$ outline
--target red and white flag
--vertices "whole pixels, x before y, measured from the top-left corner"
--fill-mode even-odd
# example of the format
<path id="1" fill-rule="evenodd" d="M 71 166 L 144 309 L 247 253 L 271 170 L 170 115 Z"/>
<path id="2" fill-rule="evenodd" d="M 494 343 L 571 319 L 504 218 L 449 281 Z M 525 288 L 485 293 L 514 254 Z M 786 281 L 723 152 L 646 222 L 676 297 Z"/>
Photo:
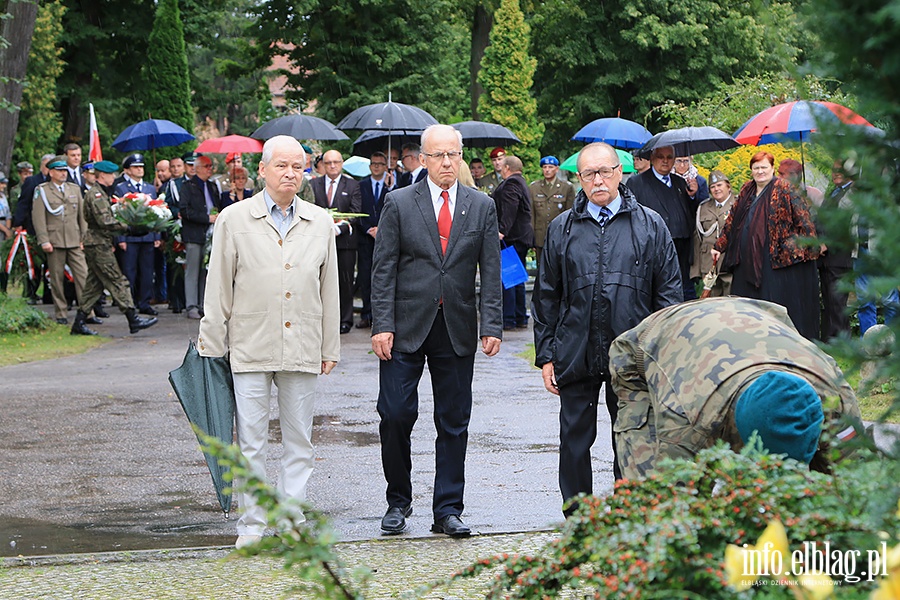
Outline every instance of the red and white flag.
<path id="1" fill-rule="evenodd" d="M 103 160 L 98 129 L 94 111 L 93 104 L 89 104 L 90 110 L 90 134 L 89 161 L 94 162 Z"/>

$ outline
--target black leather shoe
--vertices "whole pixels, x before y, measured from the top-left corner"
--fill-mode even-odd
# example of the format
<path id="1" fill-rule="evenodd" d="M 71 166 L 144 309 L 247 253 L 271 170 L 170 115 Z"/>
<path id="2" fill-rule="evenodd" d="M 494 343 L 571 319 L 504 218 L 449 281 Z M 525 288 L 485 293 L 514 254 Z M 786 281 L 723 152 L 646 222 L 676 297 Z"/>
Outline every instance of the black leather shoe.
<path id="1" fill-rule="evenodd" d="M 57 323 L 62 325 L 66 325 L 69 323 L 68 322 L 67 318 L 57 318 L 55 319 Z"/>
<path id="2" fill-rule="evenodd" d="M 147 315 L 154 316 L 158 315 L 158 311 L 154 308 L 151 306 L 147 306 L 139 309 L 139 313 Z"/>
<path id="3" fill-rule="evenodd" d="M 388 509 L 381 522 L 381 527 L 383 535 L 394 535 L 402 533 L 406 528 L 406 518 L 412 514 L 412 505 L 405 507 L 392 507 Z"/>
<path id="4" fill-rule="evenodd" d="M 84 323 L 87 324 L 98 325 L 103 324 L 103 321 L 100 319 L 89 315 L 84 319 Z"/>
<path id="5" fill-rule="evenodd" d="M 471 529 L 462 522 L 459 516 L 454 515 L 450 515 L 441 519 L 433 524 L 431 530 L 434 533 L 443 533 L 455 538 L 463 537 L 467 537 L 471 535 Z"/>
<path id="6" fill-rule="evenodd" d="M 345 334 L 350 332 L 352 328 L 351 325 L 347 324 L 342 324 L 340 327 L 340 332 L 341 334 Z"/>
<path id="7" fill-rule="evenodd" d="M 95 317 L 102 319 L 109 318 L 109 314 L 105 310 L 103 306 L 98 303 L 94 305 L 93 310 Z"/>
<path id="8" fill-rule="evenodd" d="M 358 324 L 357 322 L 356 328 L 360 329 L 364 329 L 371 328 L 371 320 L 367 319 L 362 319 Z"/>

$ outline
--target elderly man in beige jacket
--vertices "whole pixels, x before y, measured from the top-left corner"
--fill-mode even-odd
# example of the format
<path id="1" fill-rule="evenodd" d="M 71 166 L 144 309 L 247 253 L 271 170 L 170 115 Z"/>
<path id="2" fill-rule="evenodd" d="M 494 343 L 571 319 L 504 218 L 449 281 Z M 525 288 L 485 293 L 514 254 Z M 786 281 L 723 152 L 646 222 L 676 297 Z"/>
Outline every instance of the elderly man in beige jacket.
<path id="1" fill-rule="evenodd" d="M 276 384 L 284 450 L 278 486 L 289 498 L 304 500 L 308 480 L 313 469 L 314 451 L 311 440 L 316 375 L 329 373 L 339 359 L 339 301 L 337 264 L 332 219 L 325 210 L 296 198 L 307 158 L 300 144 L 293 138 L 278 135 L 265 143 L 258 173 L 265 179 L 266 188 L 248 200 L 229 206 L 219 214 L 215 225 L 198 347 L 202 356 L 223 356 L 229 352 L 234 381 L 238 446 L 256 471 L 265 477 L 271 383 Z M 250 494 L 238 492 L 237 499 L 243 511 L 237 525 L 238 547 L 258 541 L 266 526 L 266 515 Z"/>

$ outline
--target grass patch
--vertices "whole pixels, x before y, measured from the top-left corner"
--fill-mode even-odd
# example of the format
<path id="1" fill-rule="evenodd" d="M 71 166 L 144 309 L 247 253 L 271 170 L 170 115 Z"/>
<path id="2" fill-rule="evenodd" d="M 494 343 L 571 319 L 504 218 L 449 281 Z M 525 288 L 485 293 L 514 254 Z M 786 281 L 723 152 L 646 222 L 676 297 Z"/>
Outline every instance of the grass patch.
<path id="1" fill-rule="evenodd" d="M 70 325 L 59 325 L 52 322 L 43 330 L 33 330 L 22 333 L 0 333 L 0 367 L 10 365 L 62 357 L 82 353 L 110 341 L 110 338 L 99 336 L 70 335 Z"/>
<path id="2" fill-rule="evenodd" d="M 535 347 L 534 343 L 527 343 L 526 348 L 523 352 L 517 353 L 515 356 L 519 357 L 527 361 L 530 365 L 534 365 L 536 354 Z"/>

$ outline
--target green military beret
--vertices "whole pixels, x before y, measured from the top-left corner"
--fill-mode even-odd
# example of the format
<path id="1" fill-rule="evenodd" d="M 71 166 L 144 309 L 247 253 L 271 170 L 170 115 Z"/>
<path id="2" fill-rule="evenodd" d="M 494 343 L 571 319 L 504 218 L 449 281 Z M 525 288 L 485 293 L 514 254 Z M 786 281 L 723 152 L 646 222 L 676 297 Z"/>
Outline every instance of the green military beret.
<path id="1" fill-rule="evenodd" d="M 114 163 L 107 160 L 103 160 L 93 163 L 93 169 L 100 172 L 107 173 L 114 173 L 118 170 L 118 166 Z"/>

